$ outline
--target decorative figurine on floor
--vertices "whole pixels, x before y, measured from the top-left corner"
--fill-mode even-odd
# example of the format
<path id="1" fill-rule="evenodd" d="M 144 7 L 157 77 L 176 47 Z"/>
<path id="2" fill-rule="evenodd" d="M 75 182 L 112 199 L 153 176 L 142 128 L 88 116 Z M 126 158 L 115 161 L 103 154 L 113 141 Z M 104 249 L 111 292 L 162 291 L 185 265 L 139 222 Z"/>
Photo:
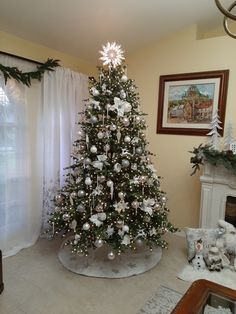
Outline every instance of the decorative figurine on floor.
<path id="1" fill-rule="evenodd" d="M 236 270 L 236 228 L 231 224 L 223 220 L 219 220 L 218 223 L 219 227 L 224 229 L 226 231 L 217 239 L 216 243 L 217 247 L 226 254 L 229 254 L 230 260 L 232 260 L 233 267 L 233 270 Z"/>
<path id="2" fill-rule="evenodd" d="M 201 239 L 200 239 L 196 241 L 195 248 L 195 254 L 193 258 L 189 260 L 189 263 L 192 263 L 193 268 L 196 270 L 202 270 L 206 268 L 206 264 L 203 253 L 203 248 L 204 250 L 203 244 Z"/>
<path id="3" fill-rule="evenodd" d="M 221 254 L 219 248 L 216 246 L 214 245 L 210 247 L 206 257 L 206 263 L 209 270 L 210 271 L 216 271 L 218 272 L 222 270 L 223 268 Z"/>

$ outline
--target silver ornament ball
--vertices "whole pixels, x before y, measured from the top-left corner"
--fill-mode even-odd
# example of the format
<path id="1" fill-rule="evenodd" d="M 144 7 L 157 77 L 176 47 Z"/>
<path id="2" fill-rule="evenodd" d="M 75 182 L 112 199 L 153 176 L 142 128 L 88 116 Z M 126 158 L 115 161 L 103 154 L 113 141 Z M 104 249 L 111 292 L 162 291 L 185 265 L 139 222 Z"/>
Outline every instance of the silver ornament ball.
<path id="1" fill-rule="evenodd" d="M 124 195 L 124 191 L 123 193 L 122 191 L 118 193 L 118 197 L 122 199 L 123 199 L 125 194 Z"/>
<path id="2" fill-rule="evenodd" d="M 129 232 L 129 226 L 125 225 L 123 227 L 123 231 L 125 232 Z"/>
<path id="3" fill-rule="evenodd" d="M 129 160 L 125 159 L 123 159 L 122 162 L 122 166 L 126 168 L 129 167 L 130 163 Z"/>
<path id="4" fill-rule="evenodd" d="M 112 187 L 113 183 L 113 181 L 112 180 L 108 180 L 107 182 L 107 186 L 110 187 Z"/>
<path id="5" fill-rule="evenodd" d="M 138 238 L 137 240 L 136 238 L 135 244 L 136 242 L 136 246 L 140 247 L 143 246 L 144 243 L 142 239 Z"/>
<path id="6" fill-rule="evenodd" d="M 62 217 L 64 221 L 68 221 L 70 219 L 70 215 L 67 213 L 65 213 L 65 215 L 64 213 Z"/>
<path id="7" fill-rule="evenodd" d="M 87 157 L 87 158 L 84 159 L 84 163 L 87 165 L 89 165 L 91 163 L 91 159 Z"/>
<path id="8" fill-rule="evenodd" d="M 98 138 L 101 139 L 104 137 L 104 133 L 100 131 L 99 131 L 97 135 Z"/>
<path id="9" fill-rule="evenodd" d="M 126 117 L 123 118 L 123 123 L 125 126 L 129 126 L 130 123 L 128 118 Z"/>
<path id="10" fill-rule="evenodd" d="M 94 243 L 97 248 L 99 248 L 103 246 L 103 240 L 101 239 L 96 239 L 95 243 Z"/>
<path id="11" fill-rule="evenodd" d="M 113 124 L 110 126 L 110 130 L 113 131 L 115 131 L 117 127 L 115 126 L 117 125 Z"/>
<path id="12" fill-rule="evenodd" d="M 112 252 L 109 252 L 107 256 L 109 260 L 113 260 L 115 257 L 115 256 L 114 252 L 110 251 Z"/>
<path id="13" fill-rule="evenodd" d="M 90 185 L 92 184 L 92 181 L 90 177 L 87 177 L 85 180 L 85 185 L 89 186 Z"/>
<path id="14" fill-rule="evenodd" d="M 142 154 L 142 149 L 143 148 L 139 147 L 137 148 L 136 149 L 136 153 L 138 154 Z"/>
<path id="15" fill-rule="evenodd" d="M 79 190 L 78 193 L 79 198 L 80 197 L 84 197 L 85 195 L 85 191 L 83 190 Z"/>
<path id="16" fill-rule="evenodd" d="M 124 73 L 121 78 L 122 83 L 123 82 L 127 82 L 128 79 L 126 75 Z"/>
<path id="17" fill-rule="evenodd" d="M 84 223 L 83 226 L 83 230 L 88 231 L 90 228 L 90 224 L 88 223 Z"/>
<path id="18" fill-rule="evenodd" d="M 110 150 L 110 146 L 111 145 L 107 144 L 105 145 L 104 146 L 104 151 L 109 151 Z"/>
<path id="19" fill-rule="evenodd" d="M 77 133 L 80 138 L 82 138 L 84 136 L 84 132 L 80 130 L 77 132 Z"/>
<path id="20" fill-rule="evenodd" d="M 136 119 L 136 123 L 139 123 L 141 121 L 141 117 L 140 116 L 136 116 L 135 121 Z"/>
<path id="21" fill-rule="evenodd" d="M 96 153 L 97 151 L 97 147 L 94 145 L 92 145 L 90 149 L 91 154 L 92 153 Z"/>
<path id="22" fill-rule="evenodd" d="M 96 116 L 93 116 L 90 118 L 90 122 L 93 124 L 97 123 L 98 120 Z"/>
<path id="23" fill-rule="evenodd" d="M 60 204 L 63 200 L 63 199 L 62 195 L 59 194 L 55 196 L 55 199 L 56 203 Z"/>
<path id="24" fill-rule="evenodd" d="M 124 142 L 129 143 L 131 142 L 131 140 L 130 136 L 125 136 L 124 141 Z"/>

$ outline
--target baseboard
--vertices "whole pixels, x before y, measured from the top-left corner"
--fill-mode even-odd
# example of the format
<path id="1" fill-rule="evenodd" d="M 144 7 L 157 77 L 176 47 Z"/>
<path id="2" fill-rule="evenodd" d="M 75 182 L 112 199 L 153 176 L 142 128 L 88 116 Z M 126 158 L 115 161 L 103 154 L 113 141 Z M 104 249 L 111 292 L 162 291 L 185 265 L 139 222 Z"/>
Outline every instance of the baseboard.
<path id="1" fill-rule="evenodd" d="M 178 236 L 185 237 L 185 231 L 180 229 L 180 231 L 178 231 L 174 234 Z"/>

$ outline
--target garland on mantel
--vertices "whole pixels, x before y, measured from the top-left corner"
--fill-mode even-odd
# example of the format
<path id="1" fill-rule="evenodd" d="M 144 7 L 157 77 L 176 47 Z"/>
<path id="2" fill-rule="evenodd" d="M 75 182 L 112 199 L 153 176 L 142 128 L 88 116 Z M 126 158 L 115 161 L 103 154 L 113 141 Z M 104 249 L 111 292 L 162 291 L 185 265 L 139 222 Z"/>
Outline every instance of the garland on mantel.
<path id="1" fill-rule="evenodd" d="M 217 166 L 222 165 L 232 173 L 236 176 L 236 156 L 231 150 L 223 151 L 219 151 L 214 149 L 209 145 L 202 146 L 200 143 L 199 147 L 192 149 L 194 150 L 189 152 L 195 155 L 190 159 L 190 163 L 194 165 L 192 166 L 193 170 L 193 173 L 192 171 L 191 175 L 195 174 L 197 170 L 200 170 L 200 166 L 207 162 L 208 163 L 212 165 Z"/>
<path id="2" fill-rule="evenodd" d="M 23 72 L 16 67 L 11 67 L 0 64 L 0 70 L 3 74 L 5 80 L 5 84 L 6 84 L 8 79 L 12 78 L 20 82 L 29 87 L 31 84 L 31 80 L 34 79 L 41 80 L 43 75 L 45 71 L 54 71 L 54 68 L 60 66 L 58 62 L 60 61 L 58 60 L 49 59 L 44 63 L 42 64 L 37 66 L 37 71 L 27 72 Z"/>

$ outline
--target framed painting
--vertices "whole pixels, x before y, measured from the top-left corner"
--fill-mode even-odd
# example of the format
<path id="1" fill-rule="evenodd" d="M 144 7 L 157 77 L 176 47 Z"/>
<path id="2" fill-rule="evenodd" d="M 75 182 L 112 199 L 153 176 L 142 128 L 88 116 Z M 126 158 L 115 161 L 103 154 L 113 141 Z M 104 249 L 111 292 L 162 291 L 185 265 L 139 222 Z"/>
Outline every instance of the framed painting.
<path id="1" fill-rule="evenodd" d="M 159 87 L 158 109 L 157 124 L 157 133 L 170 134 L 195 135 L 205 136 L 209 131 L 211 124 L 213 114 L 217 112 L 218 114 L 222 129 L 218 132 L 223 136 L 226 103 L 229 73 L 229 70 L 218 70 L 216 71 L 212 71 L 189 73 L 166 75 L 160 76 Z"/>

